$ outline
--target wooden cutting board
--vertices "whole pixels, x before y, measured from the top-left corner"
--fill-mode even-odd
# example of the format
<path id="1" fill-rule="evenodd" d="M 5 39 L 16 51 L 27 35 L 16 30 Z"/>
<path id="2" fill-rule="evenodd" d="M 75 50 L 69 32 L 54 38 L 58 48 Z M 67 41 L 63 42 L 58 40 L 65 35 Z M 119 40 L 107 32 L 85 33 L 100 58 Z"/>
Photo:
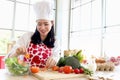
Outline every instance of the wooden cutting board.
<path id="1" fill-rule="evenodd" d="M 77 74 L 73 73 L 67 74 L 57 72 L 57 71 L 48 70 L 46 71 L 41 71 L 37 73 L 34 73 L 33 76 L 34 76 L 41 80 L 55 80 L 62 79 L 75 78 L 80 78 L 85 77 L 83 78 L 88 78 L 88 76 L 84 74 Z"/>

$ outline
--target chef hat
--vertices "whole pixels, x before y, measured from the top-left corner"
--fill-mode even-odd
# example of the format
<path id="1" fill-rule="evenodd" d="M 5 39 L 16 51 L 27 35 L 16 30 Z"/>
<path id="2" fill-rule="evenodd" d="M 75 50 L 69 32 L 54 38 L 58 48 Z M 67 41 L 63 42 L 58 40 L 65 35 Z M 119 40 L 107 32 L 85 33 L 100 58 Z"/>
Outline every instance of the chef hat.
<path id="1" fill-rule="evenodd" d="M 48 0 L 43 0 L 39 2 L 36 2 L 33 6 L 34 10 L 36 14 L 36 21 L 40 19 L 51 20 L 53 20 L 53 6 L 52 2 L 51 2 Z"/>

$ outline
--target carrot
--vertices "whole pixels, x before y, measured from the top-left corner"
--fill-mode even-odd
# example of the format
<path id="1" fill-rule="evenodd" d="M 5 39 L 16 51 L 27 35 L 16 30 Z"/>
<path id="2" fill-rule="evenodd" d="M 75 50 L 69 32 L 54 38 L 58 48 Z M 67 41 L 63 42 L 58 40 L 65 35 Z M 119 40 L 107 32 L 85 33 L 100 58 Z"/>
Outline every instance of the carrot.
<path id="1" fill-rule="evenodd" d="M 26 59 L 30 58 L 30 54 L 28 53 L 26 53 L 25 56 Z"/>

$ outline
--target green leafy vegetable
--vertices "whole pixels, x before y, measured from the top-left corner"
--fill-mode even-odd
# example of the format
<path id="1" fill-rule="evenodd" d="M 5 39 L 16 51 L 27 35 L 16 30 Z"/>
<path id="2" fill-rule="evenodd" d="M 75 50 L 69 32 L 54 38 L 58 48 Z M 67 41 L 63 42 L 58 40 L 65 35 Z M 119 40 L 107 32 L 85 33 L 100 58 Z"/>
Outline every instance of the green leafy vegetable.
<path id="1" fill-rule="evenodd" d="M 72 56 L 67 56 L 69 57 L 61 57 L 58 62 L 57 65 L 58 66 L 60 67 L 63 66 L 67 65 L 72 66 L 73 69 L 81 67 L 80 66 L 79 60 Z"/>
<path id="2" fill-rule="evenodd" d="M 22 65 L 18 63 L 18 59 L 15 57 L 11 58 L 7 58 L 5 61 L 5 63 L 10 73 L 14 74 L 15 75 L 24 75 L 29 72 L 29 66 L 27 65 Z"/>
<path id="3" fill-rule="evenodd" d="M 83 58 L 84 58 L 82 52 L 82 50 L 80 50 L 74 55 L 72 55 L 76 58 L 81 62 L 82 62 Z"/>

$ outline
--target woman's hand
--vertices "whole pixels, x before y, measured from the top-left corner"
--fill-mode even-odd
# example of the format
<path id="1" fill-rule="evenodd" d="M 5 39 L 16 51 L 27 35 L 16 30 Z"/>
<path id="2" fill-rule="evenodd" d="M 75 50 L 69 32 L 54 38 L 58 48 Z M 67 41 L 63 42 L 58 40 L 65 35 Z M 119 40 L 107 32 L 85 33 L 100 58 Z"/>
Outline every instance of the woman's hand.
<path id="1" fill-rule="evenodd" d="M 20 47 L 16 49 L 16 54 L 19 55 L 25 55 L 27 52 L 26 48 L 23 46 Z"/>
<path id="2" fill-rule="evenodd" d="M 56 62 L 53 58 L 49 57 L 46 63 L 46 67 L 49 68 L 54 67 L 52 66 L 56 65 Z"/>

